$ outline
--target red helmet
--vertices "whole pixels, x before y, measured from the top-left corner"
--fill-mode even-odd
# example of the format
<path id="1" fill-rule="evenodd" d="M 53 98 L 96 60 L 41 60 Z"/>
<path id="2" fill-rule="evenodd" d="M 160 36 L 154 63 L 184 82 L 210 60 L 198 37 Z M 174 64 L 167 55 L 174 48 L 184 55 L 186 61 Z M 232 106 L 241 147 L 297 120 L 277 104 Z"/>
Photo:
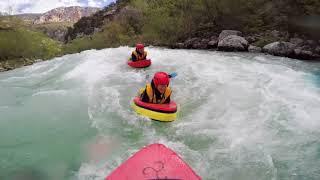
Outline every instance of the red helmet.
<path id="1" fill-rule="evenodd" d="M 136 49 L 143 49 L 144 48 L 144 44 L 140 43 L 139 43 L 137 44 L 136 45 Z"/>
<path id="2" fill-rule="evenodd" d="M 158 72 L 156 73 L 155 74 L 153 80 L 153 81 L 155 85 L 155 86 L 162 85 L 169 85 L 170 79 L 168 74 L 164 72 Z"/>

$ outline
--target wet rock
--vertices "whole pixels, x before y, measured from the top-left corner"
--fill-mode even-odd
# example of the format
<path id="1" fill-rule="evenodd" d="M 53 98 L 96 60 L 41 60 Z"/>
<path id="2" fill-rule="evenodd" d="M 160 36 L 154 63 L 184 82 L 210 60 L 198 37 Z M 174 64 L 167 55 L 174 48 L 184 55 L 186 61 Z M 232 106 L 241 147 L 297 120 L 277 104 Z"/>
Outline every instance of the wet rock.
<path id="1" fill-rule="evenodd" d="M 201 40 L 199 39 L 201 38 L 191 38 L 187 40 L 184 42 L 184 47 L 189 49 L 194 47 L 193 46 L 193 45 Z"/>
<path id="2" fill-rule="evenodd" d="M 262 51 L 269 54 L 277 56 L 284 56 L 288 57 L 292 55 L 294 51 L 295 45 L 289 42 L 285 42 L 279 41 L 281 42 L 275 42 L 268 44 L 267 45 L 263 47 Z"/>
<path id="3" fill-rule="evenodd" d="M 175 46 L 171 48 L 183 49 L 184 48 L 184 44 L 182 43 L 177 43 L 174 45 Z"/>
<path id="4" fill-rule="evenodd" d="M 248 48 L 248 50 L 249 52 L 258 53 L 262 51 L 262 49 L 261 48 L 256 46 L 250 45 Z"/>
<path id="5" fill-rule="evenodd" d="M 309 46 L 314 47 L 318 44 L 317 43 L 315 40 L 307 40 L 306 42 Z"/>
<path id="6" fill-rule="evenodd" d="M 248 42 L 242 37 L 235 35 L 230 35 L 226 37 L 219 41 L 218 46 L 218 50 L 223 51 L 247 51 L 248 47 Z"/>
<path id="7" fill-rule="evenodd" d="M 319 55 L 320 55 L 320 46 L 317 46 L 315 49 L 315 53 Z"/>
<path id="8" fill-rule="evenodd" d="M 253 36 L 247 36 L 245 39 L 247 40 L 249 44 L 253 43 L 257 41 L 257 37 Z"/>
<path id="9" fill-rule="evenodd" d="M 197 42 L 195 42 L 192 46 L 192 48 L 197 49 L 207 49 L 208 42 L 211 40 L 208 39 L 202 39 L 201 41 Z"/>
<path id="10" fill-rule="evenodd" d="M 220 41 L 224 39 L 226 37 L 231 35 L 242 36 L 242 32 L 234 30 L 223 30 L 220 34 L 218 40 Z"/>
<path id="11" fill-rule="evenodd" d="M 316 57 L 313 53 L 312 51 L 306 50 L 305 50 L 301 47 L 294 49 L 294 55 L 292 57 L 297 59 L 301 59 L 308 60 L 315 59 Z"/>
<path id="12" fill-rule="evenodd" d="M 211 40 L 209 41 L 207 46 L 209 47 L 207 48 L 217 48 L 218 44 L 218 40 L 216 38 L 215 40 Z"/>

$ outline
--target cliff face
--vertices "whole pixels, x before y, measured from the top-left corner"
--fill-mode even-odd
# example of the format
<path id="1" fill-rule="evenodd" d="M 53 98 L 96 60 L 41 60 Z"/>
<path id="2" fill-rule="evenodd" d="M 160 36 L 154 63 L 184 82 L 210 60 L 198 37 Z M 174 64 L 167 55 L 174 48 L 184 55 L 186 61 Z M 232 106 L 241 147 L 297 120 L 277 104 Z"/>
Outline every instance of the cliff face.
<path id="1" fill-rule="evenodd" d="M 82 36 L 94 34 L 96 32 L 100 32 L 103 26 L 109 22 L 111 22 L 113 19 L 121 10 L 122 9 L 129 4 L 130 0 L 117 0 L 117 2 L 111 4 L 103 9 L 99 11 L 98 11 L 90 16 L 81 18 L 79 21 L 74 24 L 73 28 L 70 28 L 67 33 L 65 37 L 65 41 L 67 42 L 72 40 L 78 37 L 82 37 Z"/>
<path id="2" fill-rule="evenodd" d="M 82 7 L 74 6 L 72 7 L 62 7 L 54 9 L 51 10 L 39 16 L 39 17 L 34 20 L 33 24 L 40 24 L 58 22 L 69 22 L 74 23 L 81 19 L 82 17 L 86 17 L 91 15 L 98 11 L 99 9 L 100 8 L 86 7 Z"/>

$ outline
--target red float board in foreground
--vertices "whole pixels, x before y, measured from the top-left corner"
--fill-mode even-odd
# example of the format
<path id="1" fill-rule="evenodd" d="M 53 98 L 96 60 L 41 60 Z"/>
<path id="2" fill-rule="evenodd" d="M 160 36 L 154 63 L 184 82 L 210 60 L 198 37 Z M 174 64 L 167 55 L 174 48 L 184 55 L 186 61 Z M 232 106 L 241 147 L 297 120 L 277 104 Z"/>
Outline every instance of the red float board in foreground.
<path id="1" fill-rule="evenodd" d="M 183 161 L 174 151 L 161 144 L 152 144 L 148 146 L 143 148 L 131 157 L 111 173 L 105 180 L 154 180 L 158 179 L 176 180 L 201 180 L 201 178 L 190 168 L 188 164 Z"/>

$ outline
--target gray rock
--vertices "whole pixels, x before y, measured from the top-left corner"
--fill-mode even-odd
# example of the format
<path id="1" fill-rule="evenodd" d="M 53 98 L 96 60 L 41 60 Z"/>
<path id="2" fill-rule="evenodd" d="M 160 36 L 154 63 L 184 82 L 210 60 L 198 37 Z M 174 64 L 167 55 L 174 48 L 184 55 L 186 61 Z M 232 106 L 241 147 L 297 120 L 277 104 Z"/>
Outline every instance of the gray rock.
<path id="1" fill-rule="evenodd" d="M 311 52 L 313 51 L 303 50 L 303 48 L 296 48 L 295 50 L 294 48 L 294 53 L 293 58 L 299 59 L 303 59 L 307 60 L 311 59 L 315 59 L 315 55 Z"/>
<path id="2" fill-rule="evenodd" d="M 230 35 L 226 37 L 219 41 L 218 46 L 218 50 L 223 51 L 247 51 L 248 46 L 248 42 L 242 37 L 235 35 Z"/>
<path id="3" fill-rule="evenodd" d="M 218 39 L 212 39 L 208 42 L 207 47 L 210 48 L 217 48 L 218 43 Z"/>
<path id="4" fill-rule="evenodd" d="M 115 15 L 116 11 L 116 9 L 111 9 L 113 10 L 108 11 L 103 14 L 105 16 L 110 16 Z"/>
<path id="5" fill-rule="evenodd" d="M 266 53 L 278 56 L 284 56 L 288 57 L 292 55 L 295 47 L 295 45 L 289 42 L 272 42 L 274 43 L 267 44 L 267 45 L 263 47 L 262 51 Z"/>
<path id="6" fill-rule="evenodd" d="M 197 49 L 207 49 L 208 42 L 211 40 L 208 39 L 202 39 L 201 41 L 197 42 L 194 43 L 192 47 L 192 48 Z"/>
<path id="7" fill-rule="evenodd" d="M 315 53 L 319 55 L 320 55 L 320 46 L 317 46 L 315 49 Z"/>
<path id="8" fill-rule="evenodd" d="M 306 40 L 307 44 L 313 47 L 315 47 L 317 44 L 318 43 L 314 40 L 307 40 L 307 42 Z"/>
<path id="9" fill-rule="evenodd" d="M 232 35 L 242 36 L 242 32 L 234 30 L 223 30 L 220 34 L 218 40 L 220 41 L 224 39 L 226 37 Z"/>
<path id="10" fill-rule="evenodd" d="M 10 63 L 6 62 L 5 64 L 4 63 L 2 67 L 6 70 L 5 71 L 13 70 L 15 68 L 8 64 Z"/>
<path id="11" fill-rule="evenodd" d="M 291 38 L 290 41 L 290 43 L 297 45 L 298 45 L 298 46 L 303 44 L 304 42 L 302 39 L 298 38 Z"/>
<path id="12" fill-rule="evenodd" d="M 276 30 L 272 30 L 274 31 L 271 31 L 271 35 L 274 37 L 281 37 L 281 32 Z"/>
<path id="13" fill-rule="evenodd" d="M 249 44 L 253 43 L 257 41 L 257 37 L 253 36 L 247 36 L 245 39 L 247 40 Z"/>
<path id="14" fill-rule="evenodd" d="M 262 51 L 262 49 L 261 48 L 256 46 L 251 45 L 248 47 L 248 51 L 251 52 L 258 53 Z"/>
<path id="15" fill-rule="evenodd" d="M 102 32 L 102 29 L 100 28 L 94 28 L 94 33 L 101 32 Z"/>
<path id="16" fill-rule="evenodd" d="M 84 37 L 84 33 L 82 31 L 81 33 L 77 33 L 76 38 L 79 38 Z"/>
<path id="17" fill-rule="evenodd" d="M 59 7 L 51 10 L 43 14 L 42 14 L 33 21 L 33 24 L 41 24 L 55 22 L 72 22 L 74 23 L 81 19 L 82 17 L 86 17 L 91 15 L 100 10 L 99 8 L 85 7 L 74 6 L 70 7 Z"/>
<path id="18" fill-rule="evenodd" d="M 49 30 L 45 33 L 50 37 L 59 41 L 64 41 L 65 35 L 67 34 L 67 30 L 57 29 L 59 30 L 52 30 L 54 31 Z"/>
<path id="19" fill-rule="evenodd" d="M 194 44 L 195 44 L 200 41 L 200 38 L 192 38 L 187 40 L 184 42 L 185 49 L 186 48 L 193 48 Z"/>
<path id="20" fill-rule="evenodd" d="M 26 66 L 34 64 L 34 61 L 30 59 L 26 58 L 24 61 L 24 66 Z"/>
<path id="21" fill-rule="evenodd" d="M 182 43 L 176 43 L 175 48 L 182 49 L 184 48 L 184 44 Z"/>
<path id="22" fill-rule="evenodd" d="M 3 69 L 1 62 L 0 65 L 0 72 L 2 72 L 6 71 L 4 67 Z"/>
<path id="23" fill-rule="evenodd" d="M 212 36 L 211 35 L 210 40 L 218 40 L 218 37 L 216 36 Z"/>

